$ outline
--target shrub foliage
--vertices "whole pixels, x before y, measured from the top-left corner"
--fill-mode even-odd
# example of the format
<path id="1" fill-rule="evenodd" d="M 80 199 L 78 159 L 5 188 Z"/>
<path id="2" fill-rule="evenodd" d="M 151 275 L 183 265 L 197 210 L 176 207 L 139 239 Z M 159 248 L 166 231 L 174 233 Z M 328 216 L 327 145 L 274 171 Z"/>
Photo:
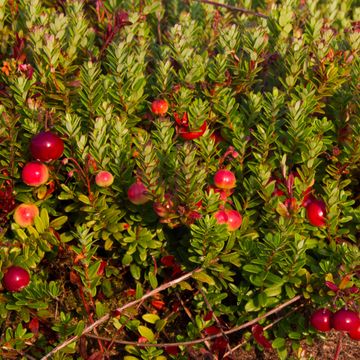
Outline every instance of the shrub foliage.
<path id="1" fill-rule="evenodd" d="M 248 328 L 228 336 L 222 333 L 212 341 L 177 347 L 143 347 L 113 343 L 111 339 L 162 344 L 193 340 L 233 329 L 300 295 L 284 318 L 285 311 L 261 320 L 259 325 L 271 326 L 265 334 L 282 360 L 302 352 L 300 340 L 312 341 L 315 333 L 307 319 L 312 307 L 352 307 L 358 302 L 360 217 L 360 135 L 359 100 L 360 56 L 359 7 L 352 0 L 334 1 L 222 1 L 216 5 L 200 1 L 118 0 L 102 1 L 0 0 L 0 264 L 3 274 L 10 265 L 23 266 L 31 275 L 31 283 L 20 292 L 0 292 L 1 357 L 6 358 L 40 358 L 106 314 L 111 315 L 91 332 L 96 338 L 84 336 L 56 352 L 54 359 L 121 357 L 125 359 L 185 359 L 208 352 L 220 358 L 242 339 L 249 346 L 268 347 Z M 65 141 L 63 158 L 49 162 L 50 178 L 47 184 L 32 188 L 21 181 L 21 170 L 32 159 L 28 149 L 32 137 L 43 130 L 51 130 Z M 304 204 L 308 193 L 326 204 L 326 225 L 321 227 L 310 225 Z M 13 220 L 13 210 L 21 203 L 34 203 L 41 209 L 32 226 L 23 228 Z M 221 208 L 237 210 L 242 216 L 241 228 L 229 232 L 225 224 L 218 224 L 214 214 Z M 225 167 L 236 175 L 236 187 L 225 194 L 214 187 L 213 175 Z M 114 310 L 195 269 L 192 276 L 119 313 Z M 139 206 L 129 201 L 127 191 L 134 182 L 142 182 L 148 190 L 149 201 Z M 115 175 L 111 187 L 97 187 L 94 176 L 102 169 Z M 152 114 L 151 102 L 162 98 L 170 104 L 166 115 Z M 181 125 L 185 120 L 191 133 L 207 126 L 202 136 L 189 140 L 182 138 Z M 286 339 L 292 339 L 292 348 L 288 348 Z M 251 12 L 241 11 L 240 4 Z"/>

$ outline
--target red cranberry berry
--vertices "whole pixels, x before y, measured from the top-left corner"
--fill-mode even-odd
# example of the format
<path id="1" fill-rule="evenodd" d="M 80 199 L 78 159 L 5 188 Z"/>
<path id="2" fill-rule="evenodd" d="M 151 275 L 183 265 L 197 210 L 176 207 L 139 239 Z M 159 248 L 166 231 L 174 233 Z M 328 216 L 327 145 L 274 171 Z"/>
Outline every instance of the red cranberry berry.
<path id="1" fill-rule="evenodd" d="M 30 152 L 34 158 L 40 161 L 46 162 L 51 160 L 55 160 L 61 157 L 63 153 L 64 149 L 64 144 L 62 139 L 57 135 L 49 131 L 41 132 L 32 138 L 30 145 Z"/>
<path id="2" fill-rule="evenodd" d="M 228 210 L 227 209 L 226 214 L 228 217 L 227 223 L 229 232 L 230 231 L 234 231 L 238 229 L 241 226 L 242 222 L 242 217 L 238 211 L 234 210 Z"/>
<path id="3" fill-rule="evenodd" d="M 231 189 L 235 187 L 236 185 L 236 179 L 234 173 L 228 170 L 224 169 L 217 171 L 214 176 L 214 182 L 215 186 L 221 189 Z"/>
<path id="4" fill-rule="evenodd" d="M 11 292 L 17 292 L 21 290 L 29 284 L 30 280 L 30 276 L 28 272 L 24 269 L 22 267 L 16 266 L 13 266 L 9 267 L 4 275 L 3 280 L 3 285 L 5 289 Z"/>
<path id="5" fill-rule="evenodd" d="M 151 105 L 151 110 L 155 115 L 159 115 L 162 116 L 166 114 L 168 110 L 168 104 L 166 100 L 162 99 L 157 99 L 159 100 L 154 100 Z"/>
<path id="6" fill-rule="evenodd" d="M 354 328 L 348 332 L 349 335 L 351 339 L 359 341 L 360 339 L 360 322 L 359 325 Z"/>
<path id="7" fill-rule="evenodd" d="M 310 321 L 311 325 L 317 330 L 319 331 L 326 332 L 331 330 L 331 319 L 332 313 L 329 309 L 322 308 L 317 310 L 311 315 Z"/>
<path id="8" fill-rule="evenodd" d="M 24 167 L 22 171 L 22 179 L 24 183 L 30 186 L 39 186 L 46 183 L 48 180 L 49 176 L 49 172 L 47 167 L 45 164 L 38 162 L 28 162 Z"/>
<path id="9" fill-rule="evenodd" d="M 128 192 L 127 191 L 129 201 L 136 205 L 139 205 L 144 204 L 150 200 L 147 194 L 148 192 L 146 188 L 143 183 L 137 182 L 136 182 L 129 187 Z"/>
<path id="10" fill-rule="evenodd" d="M 325 203 L 321 200 L 313 200 L 308 204 L 306 209 L 307 215 L 307 217 L 311 225 L 318 227 L 323 227 L 326 223 L 326 208 Z"/>
<path id="11" fill-rule="evenodd" d="M 353 311 L 345 309 L 340 309 L 333 315 L 332 320 L 332 324 L 333 328 L 339 331 L 349 331 L 347 332 L 354 331 L 360 324 L 360 319 L 359 314 Z"/>
<path id="12" fill-rule="evenodd" d="M 234 231 L 238 229 L 241 226 L 242 222 L 242 217 L 239 213 L 238 211 L 225 209 L 226 210 L 221 210 L 217 211 L 214 215 L 216 219 L 218 224 L 227 224 L 228 230 L 230 231 Z"/>
<path id="13" fill-rule="evenodd" d="M 225 210 L 220 210 L 218 211 L 214 214 L 214 215 L 216 219 L 218 224 L 226 224 L 228 220 L 228 217 Z"/>
<path id="14" fill-rule="evenodd" d="M 185 140 L 192 140 L 200 137 L 205 133 L 207 126 L 206 122 L 204 122 L 200 128 L 196 131 L 191 131 L 190 132 L 189 127 L 181 126 L 178 127 L 177 130 L 180 137 Z"/>

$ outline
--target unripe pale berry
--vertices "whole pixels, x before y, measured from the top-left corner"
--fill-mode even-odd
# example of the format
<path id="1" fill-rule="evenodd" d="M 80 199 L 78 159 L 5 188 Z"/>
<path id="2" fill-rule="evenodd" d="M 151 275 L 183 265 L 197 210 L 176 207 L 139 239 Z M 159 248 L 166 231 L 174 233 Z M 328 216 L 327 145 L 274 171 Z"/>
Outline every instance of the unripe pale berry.
<path id="1" fill-rule="evenodd" d="M 98 172 L 95 178 L 95 183 L 100 187 L 108 187 L 113 184 L 114 179 L 113 175 L 110 172 L 106 171 L 101 171 L 99 172 Z"/>
<path id="2" fill-rule="evenodd" d="M 30 186 L 39 186 L 45 184 L 48 180 L 49 177 L 49 173 L 48 169 L 46 165 L 40 162 L 28 162 L 24 167 L 22 171 L 22 179 L 24 183 Z"/>
<path id="3" fill-rule="evenodd" d="M 22 227 L 26 227 L 34 224 L 34 221 L 35 217 L 39 215 L 39 211 L 38 207 L 34 204 L 29 204 L 23 203 L 25 204 L 21 204 L 15 209 L 13 217 L 15 222 L 20 226 Z"/>
<path id="4" fill-rule="evenodd" d="M 236 179 L 234 173 L 229 170 L 223 169 L 217 171 L 214 176 L 214 182 L 215 186 L 221 189 L 231 189 L 235 187 L 236 185 Z"/>

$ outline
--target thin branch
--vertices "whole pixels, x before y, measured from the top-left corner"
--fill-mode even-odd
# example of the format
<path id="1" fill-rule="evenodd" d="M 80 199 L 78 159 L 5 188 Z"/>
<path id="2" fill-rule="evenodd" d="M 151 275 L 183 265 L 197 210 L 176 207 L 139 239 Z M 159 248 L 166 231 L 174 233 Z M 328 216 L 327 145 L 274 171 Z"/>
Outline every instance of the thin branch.
<path id="1" fill-rule="evenodd" d="M 208 4 L 213 5 L 217 7 L 221 7 L 234 11 L 241 12 L 241 13 L 255 16 L 267 19 L 269 17 L 264 14 L 251 10 L 234 6 L 231 5 L 218 3 L 214 1 L 206 0 L 193 0 L 195 1 Z"/>
<path id="2" fill-rule="evenodd" d="M 232 350 L 229 343 L 229 339 L 225 333 L 220 322 L 218 318 L 215 314 L 210 303 L 209 302 L 205 293 L 200 287 L 199 290 L 204 299 L 205 303 L 206 304 L 209 311 L 211 311 L 213 319 L 214 319 L 220 331 L 227 342 L 227 347 L 228 351 L 232 356 Z"/>
<path id="3" fill-rule="evenodd" d="M 193 324 L 196 326 L 196 322 L 193 317 L 190 311 L 187 307 L 183 300 L 177 292 L 176 295 L 176 296 L 183 308 L 185 312 Z M 211 346 L 209 342 L 208 341 L 204 341 L 204 343 L 206 347 L 209 351 L 211 350 Z M 205 338 L 205 335 L 202 333 L 200 333 L 201 338 Z"/>
<path id="4" fill-rule="evenodd" d="M 221 337 L 223 337 L 223 333 L 219 333 L 202 338 L 189 341 L 182 342 L 166 343 L 152 344 L 154 343 L 140 343 L 132 341 L 121 340 L 113 339 L 114 343 L 125 345 L 131 345 L 139 347 L 156 347 L 160 348 L 170 346 L 187 346 L 202 343 Z M 300 300 L 303 296 L 299 295 L 295 297 L 280 305 L 266 313 L 254 319 L 232 329 L 223 332 L 227 335 L 244 329 L 255 324 L 261 320 L 267 317 L 280 311 L 286 307 Z M 112 339 L 105 337 L 97 336 L 90 334 L 87 332 L 86 336 L 92 338 L 98 339 L 106 341 L 111 341 Z"/>
<path id="5" fill-rule="evenodd" d="M 343 337 L 343 333 L 342 331 L 339 335 L 339 337 L 334 358 L 333 360 L 338 360 L 341 352 L 342 350 L 342 343 Z"/>
<path id="6" fill-rule="evenodd" d="M 197 268 L 192 271 L 176 279 L 172 280 L 145 294 L 141 298 L 128 303 L 116 309 L 116 312 L 120 313 L 127 309 L 140 303 L 158 293 L 179 283 L 191 277 L 196 273 L 203 271 L 201 268 Z M 92 324 L 85 328 L 80 336 L 73 336 L 69 338 L 65 341 L 57 346 L 52 350 L 39 360 L 44 360 L 48 359 L 53 355 L 70 344 L 79 339 L 79 337 L 87 334 L 94 329 L 103 323 L 110 319 L 110 312 L 100 318 Z M 101 341 L 101 336 L 97 338 Z M 106 341 L 111 341 L 111 339 L 106 339 Z"/>
<path id="7" fill-rule="evenodd" d="M 293 313 L 297 311 L 302 307 L 305 305 L 303 304 L 301 304 L 290 311 L 284 315 L 278 318 L 271 323 L 264 327 L 264 331 L 272 327 L 283 319 L 288 317 L 289 316 Z M 241 342 L 241 343 L 232 348 L 232 352 L 233 352 L 244 346 L 248 341 L 248 339 Z M 232 353 L 228 352 L 223 355 L 225 359 L 225 357 L 231 355 L 231 354 Z"/>

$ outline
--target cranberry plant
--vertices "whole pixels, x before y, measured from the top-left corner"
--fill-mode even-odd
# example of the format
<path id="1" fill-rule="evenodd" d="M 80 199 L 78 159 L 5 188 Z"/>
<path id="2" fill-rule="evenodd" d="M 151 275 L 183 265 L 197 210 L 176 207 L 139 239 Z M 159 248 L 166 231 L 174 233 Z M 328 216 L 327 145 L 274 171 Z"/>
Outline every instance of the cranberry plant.
<path id="1" fill-rule="evenodd" d="M 183 359 L 204 357 L 236 359 L 236 345 L 276 352 L 281 360 L 304 355 L 303 342 L 312 343 L 320 331 L 344 330 L 353 340 L 359 339 L 360 139 L 359 99 L 360 55 L 359 8 L 351 1 L 234 1 L 86 0 L 80 1 L 0 0 L 0 259 L 2 287 L 0 297 L 0 356 L 6 358 L 116 359 Z M 344 314 L 350 314 L 352 327 Z"/>

